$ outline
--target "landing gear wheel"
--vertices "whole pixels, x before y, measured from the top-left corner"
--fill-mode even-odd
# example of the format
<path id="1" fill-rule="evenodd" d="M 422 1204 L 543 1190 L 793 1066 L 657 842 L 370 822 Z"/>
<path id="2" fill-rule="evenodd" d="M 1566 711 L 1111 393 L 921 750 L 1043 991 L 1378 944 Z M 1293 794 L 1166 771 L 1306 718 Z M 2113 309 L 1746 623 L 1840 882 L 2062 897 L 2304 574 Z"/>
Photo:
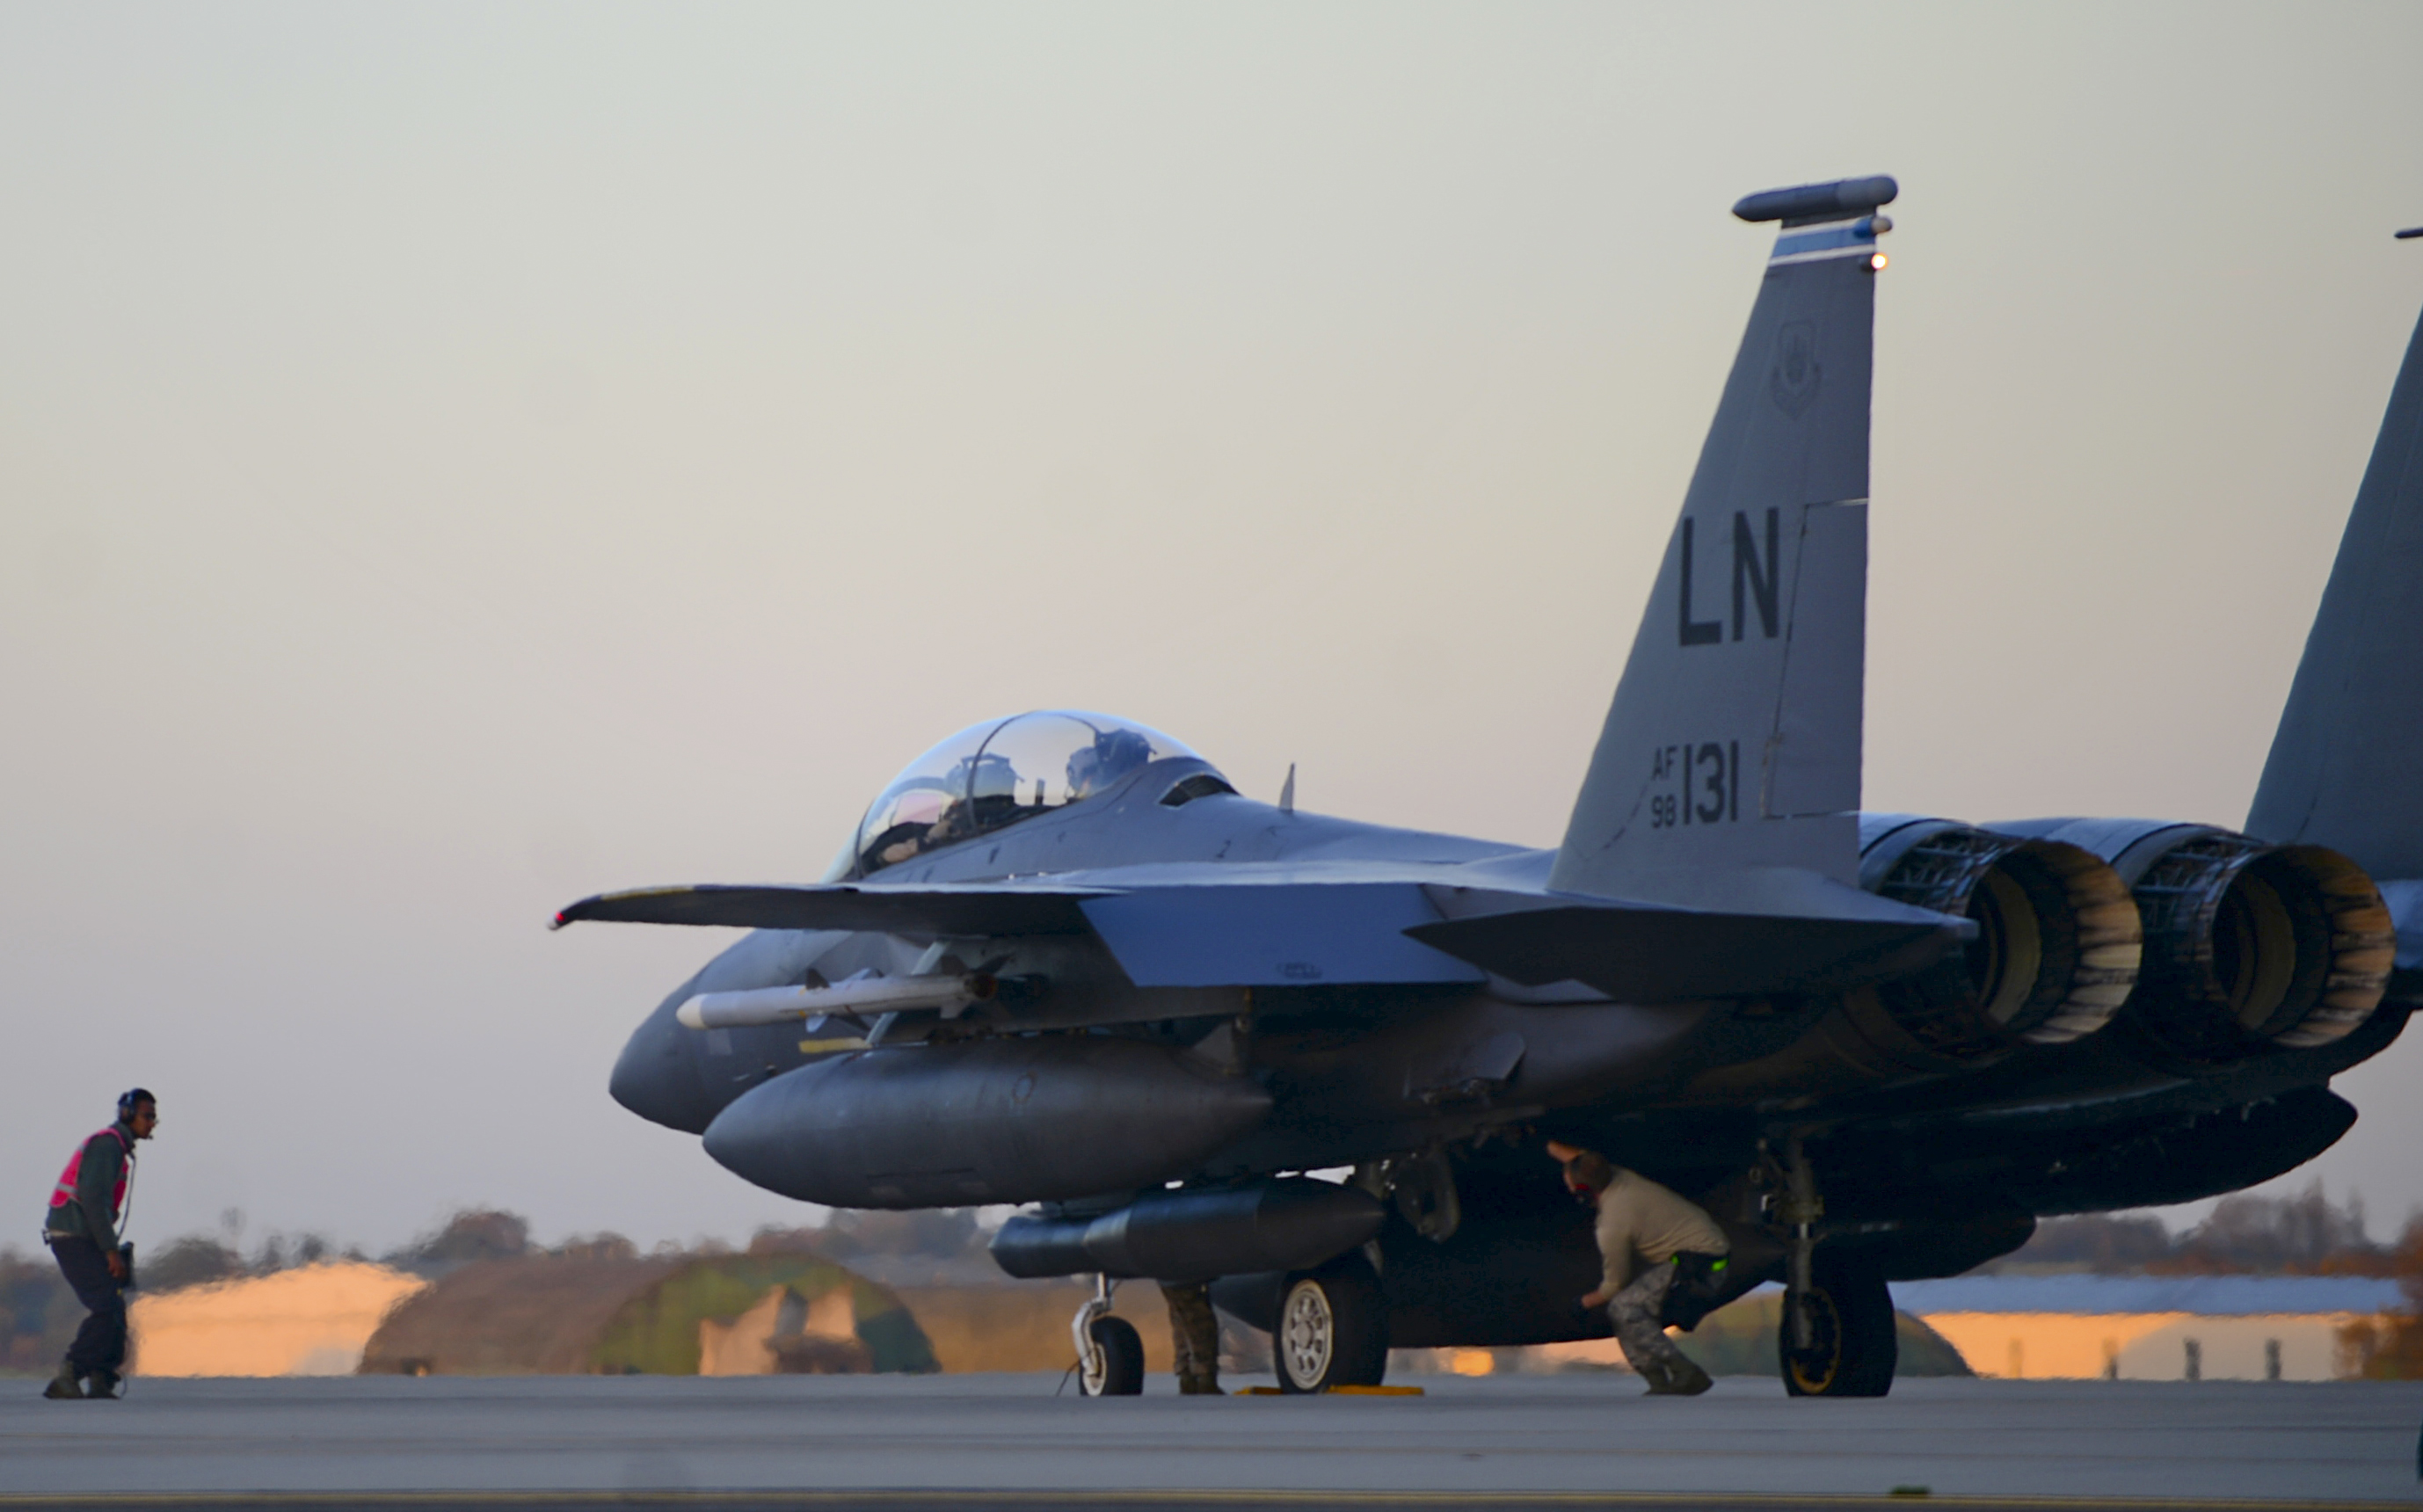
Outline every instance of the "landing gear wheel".
<path id="1" fill-rule="evenodd" d="M 1894 1311 L 1882 1272 L 1869 1266 L 1828 1262 L 1822 1251 L 1813 1268 L 1813 1289 L 1800 1299 L 1788 1292 L 1779 1329 L 1780 1364 L 1787 1393 L 1794 1396 L 1879 1397 L 1889 1394 L 1897 1359 Z M 1791 1309 L 1796 1303 L 1808 1309 L 1813 1337 L 1809 1348 L 1796 1348 Z"/>
<path id="2" fill-rule="evenodd" d="M 1097 1318 L 1086 1327 L 1088 1347 L 1081 1358 L 1078 1374 L 1081 1394 L 1090 1397 L 1142 1394 L 1145 1370 L 1143 1343 L 1136 1330 L 1128 1322 L 1113 1315 Z"/>
<path id="3" fill-rule="evenodd" d="M 1290 1274 L 1282 1287 L 1272 1345 L 1280 1388 L 1286 1394 L 1317 1394 L 1335 1386 L 1381 1384 L 1386 1373 L 1388 1324 L 1377 1277 L 1359 1252 L 1351 1252 L 1315 1270 Z"/>

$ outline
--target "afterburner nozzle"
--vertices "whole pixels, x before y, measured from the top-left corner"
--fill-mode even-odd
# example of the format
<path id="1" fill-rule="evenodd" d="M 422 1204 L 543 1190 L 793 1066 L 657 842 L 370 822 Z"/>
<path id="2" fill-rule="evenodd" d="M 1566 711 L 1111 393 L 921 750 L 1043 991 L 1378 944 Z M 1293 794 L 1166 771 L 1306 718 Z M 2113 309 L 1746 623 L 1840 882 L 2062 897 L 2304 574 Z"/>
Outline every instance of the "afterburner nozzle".
<path id="1" fill-rule="evenodd" d="M 694 1030 L 754 1027 L 829 1015 L 940 1010 L 947 1014 L 990 999 L 999 988 L 996 978 L 980 972 L 948 977 L 876 978 L 818 987 L 794 986 L 699 994 L 684 1001 L 673 1016 L 680 1024 Z"/>

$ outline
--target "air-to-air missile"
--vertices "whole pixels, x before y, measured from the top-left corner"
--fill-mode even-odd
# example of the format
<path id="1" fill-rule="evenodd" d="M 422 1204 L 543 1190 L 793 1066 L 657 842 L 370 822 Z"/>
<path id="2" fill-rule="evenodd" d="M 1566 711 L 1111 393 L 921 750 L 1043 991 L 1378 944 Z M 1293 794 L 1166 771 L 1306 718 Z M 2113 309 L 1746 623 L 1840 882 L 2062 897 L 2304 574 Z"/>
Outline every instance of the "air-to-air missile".
<path id="1" fill-rule="evenodd" d="M 801 985 L 697 994 L 681 1004 L 675 1015 L 678 1023 L 694 1030 L 765 1026 L 787 1021 L 893 1012 L 940 1011 L 946 1016 L 996 996 L 1000 984 L 988 973 L 974 972 L 942 977 L 870 978 L 820 986 Z"/>

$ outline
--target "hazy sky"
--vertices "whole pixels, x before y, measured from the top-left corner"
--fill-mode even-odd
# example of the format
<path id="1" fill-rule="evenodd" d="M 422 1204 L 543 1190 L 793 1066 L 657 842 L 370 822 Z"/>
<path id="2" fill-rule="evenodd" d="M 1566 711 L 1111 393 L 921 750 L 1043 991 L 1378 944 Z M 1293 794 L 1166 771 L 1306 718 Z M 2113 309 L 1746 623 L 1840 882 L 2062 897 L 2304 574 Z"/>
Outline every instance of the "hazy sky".
<path id="1" fill-rule="evenodd" d="M 164 1098 L 136 1206 L 138 1238 L 248 1219 L 386 1245 L 468 1202 L 525 1210 L 543 1236 L 610 1227 L 648 1242 L 799 1218 L 605 1095 L 625 1034 L 722 936 L 544 922 L 575 896 L 649 882 L 814 878 L 890 772 L 950 729 L 1030 705 L 1100 707 L 1167 729 L 1265 797 L 1295 761 L 1306 808 L 1545 845 L 1560 834 L 1772 237 L 1725 213 L 1748 190 L 1881 170 L 1904 183 L 1877 317 L 1867 805 L 1986 819 L 2084 811 L 2240 822 L 2423 290 L 2423 249 L 2387 233 L 2423 219 L 2423 137 L 2413 110 L 2423 7 L 2378 6 L 519 6 L 69 7 L 0 4 L 0 1179 L 29 1240 L 55 1167 L 134 1080 Z M 2414 1038 L 2340 1082 L 2365 1118 L 2314 1170 L 2393 1223 L 2423 1192 Z"/>

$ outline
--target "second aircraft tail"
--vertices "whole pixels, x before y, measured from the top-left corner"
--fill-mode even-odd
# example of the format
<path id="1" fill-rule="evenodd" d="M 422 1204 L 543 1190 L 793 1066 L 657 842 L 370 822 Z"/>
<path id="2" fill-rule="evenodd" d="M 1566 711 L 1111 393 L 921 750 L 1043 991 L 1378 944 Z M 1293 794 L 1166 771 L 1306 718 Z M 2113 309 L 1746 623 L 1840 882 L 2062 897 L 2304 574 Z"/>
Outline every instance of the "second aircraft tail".
<path id="1" fill-rule="evenodd" d="M 2252 805 L 2246 829 L 2262 840 L 2325 844 L 2347 855 L 2378 879 L 2423 879 L 2423 324 L 2419 323 L 2406 353 Z"/>
<path id="2" fill-rule="evenodd" d="M 2393 995 L 2423 994 L 2423 323 L 2418 322 L 2395 385 L 2246 822 L 2246 832 L 2273 843 L 2327 845 L 2353 859 L 2375 878 L 2396 921 L 2399 938 Z"/>

